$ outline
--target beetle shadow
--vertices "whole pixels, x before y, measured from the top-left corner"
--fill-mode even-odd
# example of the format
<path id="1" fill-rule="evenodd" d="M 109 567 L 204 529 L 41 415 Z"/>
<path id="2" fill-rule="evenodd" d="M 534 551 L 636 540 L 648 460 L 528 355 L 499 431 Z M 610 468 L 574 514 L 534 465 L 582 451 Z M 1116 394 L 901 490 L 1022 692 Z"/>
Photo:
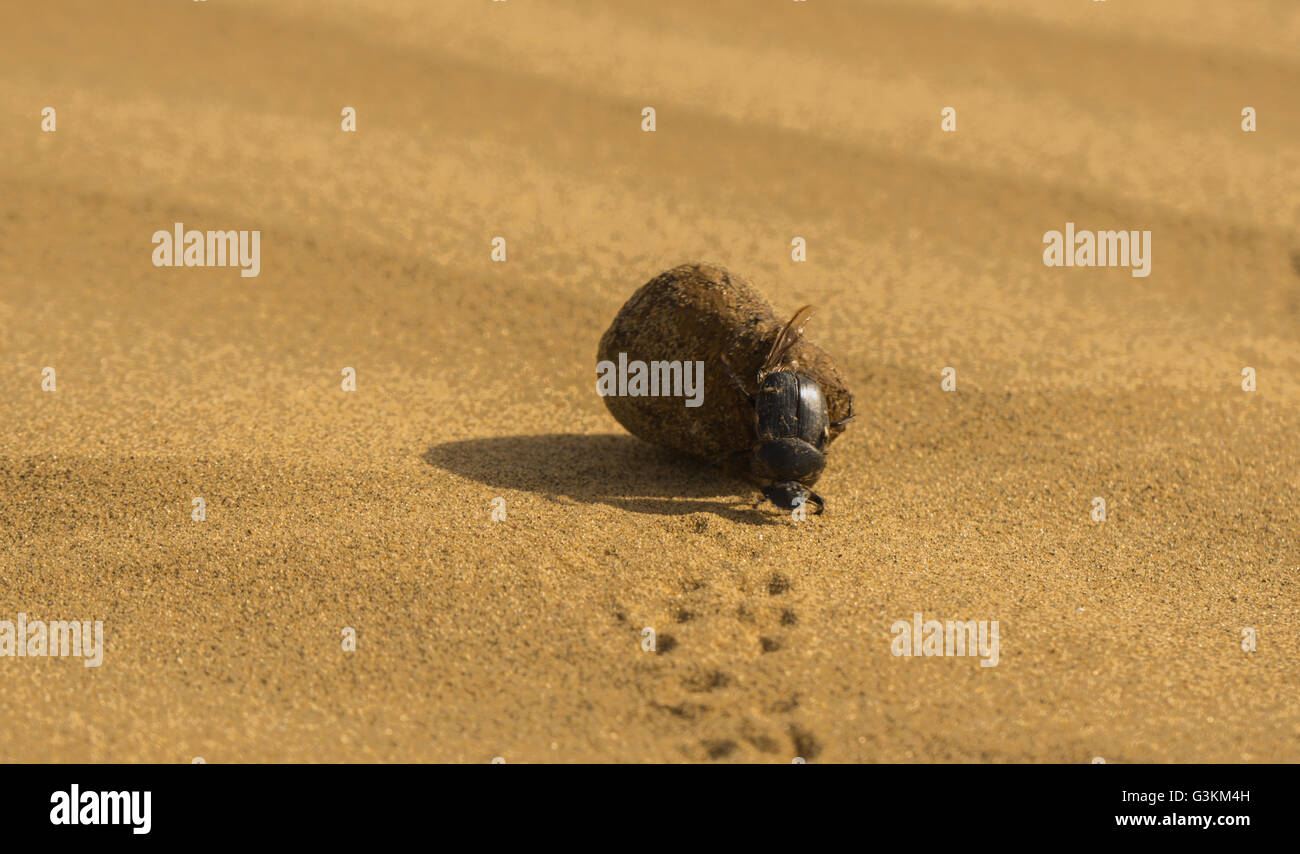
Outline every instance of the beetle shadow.
<path id="1" fill-rule="evenodd" d="M 443 443 L 429 448 L 421 457 L 431 466 L 492 487 L 533 492 L 590 504 L 598 503 L 628 511 L 667 516 L 709 512 L 732 521 L 750 524 L 769 524 L 771 515 L 753 507 L 758 495 L 746 482 L 726 477 L 717 467 L 655 447 L 628 435 L 543 434 L 469 439 Z"/>

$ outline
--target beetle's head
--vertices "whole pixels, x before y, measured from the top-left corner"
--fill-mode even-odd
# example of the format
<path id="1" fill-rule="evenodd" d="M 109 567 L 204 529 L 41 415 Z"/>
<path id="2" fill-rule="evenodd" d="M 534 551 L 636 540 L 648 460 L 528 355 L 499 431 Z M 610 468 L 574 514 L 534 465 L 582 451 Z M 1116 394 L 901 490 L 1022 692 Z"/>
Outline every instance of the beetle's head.
<path id="1" fill-rule="evenodd" d="M 821 514 L 824 508 L 824 502 L 822 498 L 797 481 L 781 481 L 762 488 L 763 495 L 781 510 L 793 510 L 797 507 L 814 504 L 816 509 L 812 511 L 815 515 Z"/>

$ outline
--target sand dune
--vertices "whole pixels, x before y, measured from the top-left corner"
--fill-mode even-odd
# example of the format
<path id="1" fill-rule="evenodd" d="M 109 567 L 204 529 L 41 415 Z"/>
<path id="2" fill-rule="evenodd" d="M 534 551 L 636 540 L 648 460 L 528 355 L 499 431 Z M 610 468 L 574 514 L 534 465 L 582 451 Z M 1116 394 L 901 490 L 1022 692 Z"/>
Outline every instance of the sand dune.
<path id="1" fill-rule="evenodd" d="M 0 511 L 0 618 L 103 619 L 107 649 L 98 669 L 68 659 L 0 658 L 3 761 L 654 761 L 1300 761 L 1300 414 L 1300 113 L 1300 15 L 1293 4 L 956 2 L 352 2 L 32 3 L 0 39 Z M 593 392 L 595 344 L 624 299 L 658 271 L 700 258 L 748 276 L 784 314 L 809 301 L 821 307 L 807 333 L 844 368 L 860 407 L 819 485 L 829 511 L 802 524 L 752 504 L 749 489 L 627 437 Z M 198 229 L 260 229 L 262 272 L 152 266 L 150 235 L 179 221 Z M 928 618 L 1000 621 L 1000 663 L 891 656 L 891 624 L 920 612 Z M 1043 266 L 1042 234 L 1065 226 L 1152 231 L 1152 272 Z M 808 239 L 808 262 L 790 261 L 791 237 Z M 356 107 L 357 133 L 340 131 L 342 107 Z M 508 261 L 491 262 L 492 237 L 508 239 Z M 57 132 L 40 132 L 43 107 L 57 108 Z M 957 132 L 939 131 L 945 106 L 957 108 Z M 1258 132 L 1241 132 L 1244 106 L 1258 111 Z M 657 131 L 640 131 L 644 106 L 657 109 Z M 356 368 L 356 392 L 340 390 L 342 368 Z M 957 369 L 957 392 L 939 388 L 946 366 Z M 1105 523 L 1089 518 L 1094 497 L 1107 500 Z M 41 391 L 44 367 L 57 370 L 57 391 Z M 1257 370 L 1258 390 L 1241 390 L 1245 366 Z M 192 498 L 205 498 L 206 521 L 191 521 Z M 655 628 L 658 651 L 642 651 L 643 628 Z"/>

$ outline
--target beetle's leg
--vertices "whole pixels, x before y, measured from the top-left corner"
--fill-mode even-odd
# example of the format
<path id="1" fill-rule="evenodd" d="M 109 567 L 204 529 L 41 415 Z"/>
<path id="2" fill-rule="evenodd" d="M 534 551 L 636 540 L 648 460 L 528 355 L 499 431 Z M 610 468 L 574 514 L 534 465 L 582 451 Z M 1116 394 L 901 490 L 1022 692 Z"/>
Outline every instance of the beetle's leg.
<path id="1" fill-rule="evenodd" d="M 754 475 L 751 464 L 752 458 L 752 451 L 741 451 L 724 456 L 718 461 L 725 475 L 746 481 L 756 489 L 760 490 L 769 483 Z M 766 501 L 766 496 L 761 495 L 752 505 L 755 510 Z"/>
<path id="2" fill-rule="evenodd" d="M 839 421 L 831 422 L 828 426 L 832 429 L 837 429 L 841 428 L 848 423 L 853 421 L 856 419 L 856 415 L 851 408 L 849 416 Z"/>
<path id="3" fill-rule="evenodd" d="M 724 472 L 727 476 L 745 480 L 758 487 L 763 485 L 753 476 L 751 465 L 751 451 L 741 451 L 723 456 L 718 462 Z"/>
<path id="4" fill-rule="evenodd" d="M 744 385 L 734 371 L 728 361 L 724 352 L 719 357 L 721 362 L 728 376 L 739 391 L 751 405 L 755 405 L 753 396 L 749 394 Z"/>

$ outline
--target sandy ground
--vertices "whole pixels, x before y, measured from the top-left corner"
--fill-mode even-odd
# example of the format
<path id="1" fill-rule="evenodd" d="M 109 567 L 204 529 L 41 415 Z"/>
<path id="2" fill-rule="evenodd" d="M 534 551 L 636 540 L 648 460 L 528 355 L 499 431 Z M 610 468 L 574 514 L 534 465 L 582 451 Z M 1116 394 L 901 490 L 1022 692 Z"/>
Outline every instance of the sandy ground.
<path id="1" fill-rule="evenodd" d="M 1300 761 L 1300 245 L 1300 8 L 1285 0 L 1181 2 L 509 2 L 102 2 L 54 0 L 4 10 L 0 45 L 0 619 L 103 619 L 108 648 L 98 669 L 67 658 L 0 658 L 0 760 L 9 761 L 660 761 Z M 807 335 L 837 357 L 857 396 L 860 418 L 834 447 L 821 484 L 829 511 L 804 523 L 749 506 L 750 490 L 628 437 L 594 394 L 595 343 L 625 298 L 658 271 L 695 258 L 718 262 L 752 279 L 783 314 L 808 301 L 821 307 Z M 195 229 L 261 229 L 262 273 L 153 267 L 151 235 L 178 220 Z M 1041 235 L 1070 221 L 1089 229 L 1151 229 L 1153 273 L 1043 266 Z M 1000 621 L 1000 662 L 891 656 L 892 623 L 924 617 Z M 808 239 L 808 262 L 791 262 L 792 237 Z M 939 131 L 943 107 L 957 108 L 957 133 Z M 342 107 L 357 108 L 357 133 L 340 131 Z M 40 132 L 44 106 L 57 108 L 57 132 Z M 657 131 L 641 132 L 642 107 L 656 107 Z M 508 238 L 506 263 L 489 258 L 496 235 Z M 1258 132 L 1241 131 L 1244 106 L 1257 110 Z M 356 368 L 356 392 L 341 391 L 342 368 Z M 1092 498 L 1107 500 L 1107 521 L 1090 519 Z M 957 392 L 939 388 L 946 366 L 956 368 Z M 190 519 L 193 497 L 207 501 L 207 521 Z M 56 391 L 41 391 L 43 367 L 56 368 Z M 1258 390 L 1241 390 L 1245 366 L 1257 370 Z M 656 629 L 657 651 L 642 651 L 643 628 Z"/>

